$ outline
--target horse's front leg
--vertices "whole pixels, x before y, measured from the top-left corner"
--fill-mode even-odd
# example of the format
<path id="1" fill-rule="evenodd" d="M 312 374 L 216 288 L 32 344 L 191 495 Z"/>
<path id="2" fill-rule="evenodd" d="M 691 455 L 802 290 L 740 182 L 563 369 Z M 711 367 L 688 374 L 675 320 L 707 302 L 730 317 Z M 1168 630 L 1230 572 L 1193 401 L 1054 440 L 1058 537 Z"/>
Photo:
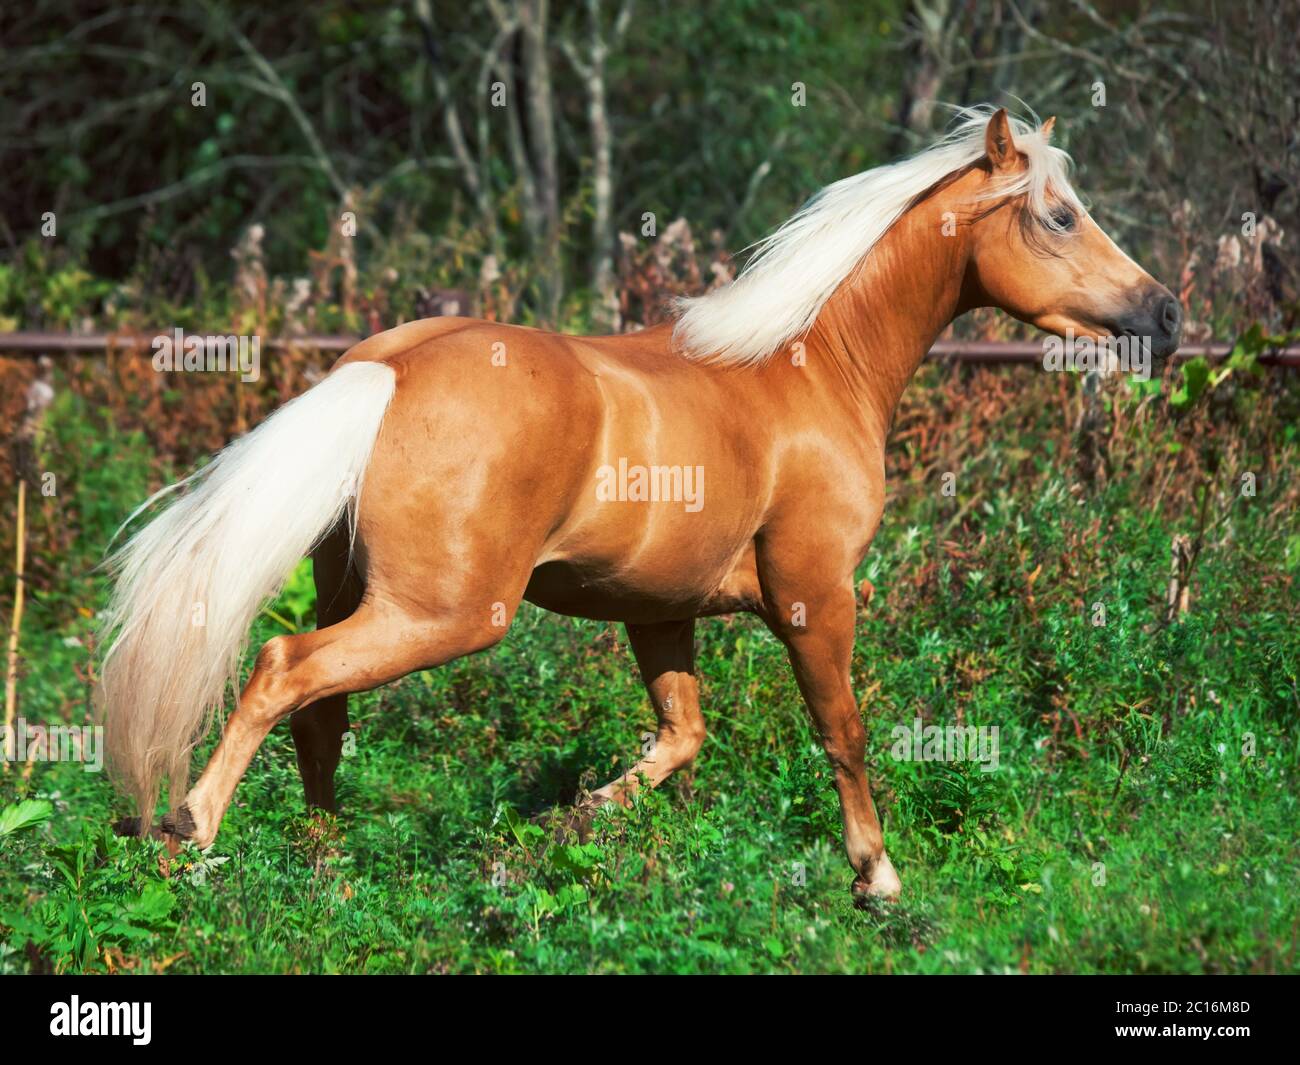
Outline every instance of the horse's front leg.
<path id="1" fill-rule="evenodd" d="M 865 771 L 866 734 L 853 693 L 850 674 L 856 606 L 851 573 L 832 587 L 821 587 L 824 579 L 801 580 L 786 576 L 765 591 L 767 624 L 786 646 L 800 689 L 831 766 L 840 801 L 846 850 L 856 876 L 851 889 L 856 898 L 871 896 L 895 900 L 902 887 L 887 854 Z"/>

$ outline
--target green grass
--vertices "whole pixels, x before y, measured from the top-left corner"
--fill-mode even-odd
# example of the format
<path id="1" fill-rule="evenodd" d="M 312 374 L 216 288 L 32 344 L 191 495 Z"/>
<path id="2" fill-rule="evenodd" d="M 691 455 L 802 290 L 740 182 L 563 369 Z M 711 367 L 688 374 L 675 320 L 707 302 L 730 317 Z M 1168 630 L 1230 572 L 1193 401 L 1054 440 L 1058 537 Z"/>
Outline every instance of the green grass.
<path id="1" fill-rule="evenodd" d="M 339 772 L 340 817 L 306 815 L 287 727 L 277 728 L 253 762 L 213 848 L 165 864 L 158 844 L 116 840 L 104 828 L 124 808 L 104 777 L 63 762 L 0 777 L 0 810 L 22 798 L 48 801 L 50 817 L 0 835 L 0 973 L 35 969 L 200 972 L 1295 972 L 1300 933 L 1297 774 L 1297 535 L 1282 476 L 1249 498 L 1214 492 L 1215 526 L 1196 565 L 1191 612 L 1180 624 L 1163 625 L 1171 535 L 1190 530 L 1191 516 L 1148 506 L 1142 465 L 1120 470 L 1090 499 L 1069 486 L 1069 461 L 1016 441 L 1024 417 L 961 473 L 981 499 L 950 529 L 963 498 L 945 498 L 930 479 L 895 479 L 890 510 L 863 571 L 878 591 L 859 623 L 853 676 L 871 736 L 868 767 L 904 900 L 866 912 L 852 907 L 834 790 L 779 644 L 752 618 L 701 621 L 698 654 L 708 738 L 693 773 L 600 818 L 590 843 L 558 842 L 529 819 L 626 768 L 654 719 L 619 630 L 524 608 L 500 648 L 353 699 L 354 742 Z M 61 578 L 69 598 L 34 607 L 24 637 L 23 712 L 30 720 L 82 721 L 88 709 L 84 648 L 100 583 L 74 565 Z M 986 774 L 970 763 L 894 761 L 890 729 L 919 718 L 999 727 L 1001 768 Z M 99 511 L 80 517 L 90 546 L 141 487 L 148 458 L 139 440 L 112 439 L 68 490 L 68 502 L 99 500 Z M 304 569 L 258 628 L 256 643 L 311 612 Z M 88 413 L 69 407 L 57 416 L 58 439 L 80 439 Z M 1274 468 L 1295 468 L 1295 435 L 1277 438 Z"/>

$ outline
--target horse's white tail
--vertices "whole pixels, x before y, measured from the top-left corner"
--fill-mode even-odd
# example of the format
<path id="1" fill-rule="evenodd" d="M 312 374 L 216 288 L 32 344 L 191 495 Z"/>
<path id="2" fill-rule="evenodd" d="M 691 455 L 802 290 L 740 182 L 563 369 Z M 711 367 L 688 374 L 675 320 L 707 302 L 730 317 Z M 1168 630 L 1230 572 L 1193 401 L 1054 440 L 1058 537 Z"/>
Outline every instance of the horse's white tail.
<path id="1" fill-rule="evenodd" d="M 251 623 L 266 600 L 277 593 L 293 566 L 348 512 L 354 521 L 363 477 L 396 381 L 393 369 L 381 363 L 361 362 L 342 365 L 318 385 L 280 409 L 255 430 L 228 445 L 206 468 L 149 499 L 140 509 L 184 484 L 190 488 L 107 560 L 117 579 L 102 633 L 112 641 L 101 665 L 100 692 L 109 769 L 138 802 L 142 832 L 151 824 L 162 778 L 168 777 L 173 803 L 188 787 L 189 755 L 223 704 L 228 683 L 238 688 L 238 670 Z"/>

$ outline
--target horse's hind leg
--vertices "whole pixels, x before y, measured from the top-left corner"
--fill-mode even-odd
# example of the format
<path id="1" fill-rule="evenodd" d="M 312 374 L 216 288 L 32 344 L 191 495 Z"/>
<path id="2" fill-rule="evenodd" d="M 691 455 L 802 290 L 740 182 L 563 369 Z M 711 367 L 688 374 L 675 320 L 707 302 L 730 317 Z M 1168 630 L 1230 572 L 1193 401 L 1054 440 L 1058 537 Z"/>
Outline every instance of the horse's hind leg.
<path id="1" fill-rule="evenodd" d="M 164 831 L 206 847 L 212 842 L 237 785 L 262 741 L 276 723 L 296 710 L 353 692 L 368 690 L 419 669 L 431 668 L 499 642 L 506 630 L 484 619 L 476 621 L 442 611 L 415 616 L 394 606 L 365 602 L 344 621 L 315 632 L 274 638 L 261 648 L 254 671 L 208 765 L 182 805 L 162 819 Z"/>
<path id="2" fill-rule="evenodd" d="M 349 727 L 346 691 L 311 703 L 291 715 L 290 724 L 307 805 L 332 812 L 336 810 L 334 778 L 341 756 L 344 736 Z M 337 624 L 352 615 L 359 607 L 364 591 L 363 581 L 352 563 L 348 531 L 345 525 L 341 525 L 313 552 L 314 576 L 317 593 L 316 613 L 318 630 Z"/>
<path id="3" fill-rule="evenodd" d="M 633 651 L 658 718 L 658 728 L 651 750 L 625 774 L 591 794 L 594 805 L 612 801 L 625 804 L 638 787 L 640 775 L 644 775 L 653 788 L 673 772 L 693 762 L 705 738 L 705 726 L 699 703 L 699 694 L 694 662 L 694 618 L 683 621 L 626 626 Z"/>

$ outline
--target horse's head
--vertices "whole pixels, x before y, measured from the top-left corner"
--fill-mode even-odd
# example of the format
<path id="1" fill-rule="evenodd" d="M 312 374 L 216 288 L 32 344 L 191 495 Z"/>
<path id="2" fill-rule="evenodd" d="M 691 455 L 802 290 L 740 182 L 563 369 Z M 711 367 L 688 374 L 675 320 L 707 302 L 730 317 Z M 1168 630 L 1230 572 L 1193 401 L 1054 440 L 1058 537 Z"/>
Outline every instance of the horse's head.
<path id="1" fill-rule="evenodd" d="M 986 159 L 973 176 L 982 183 L 972 227 L 972 250 L 966 283 L 968 305 L 992 305 L 1053 334 L 1087 339 L 1122 338 L 1149 343 L 1151 354 L 1158 365 L 1179 347 L 1183 310 L 1172 293 L 1124 254 L 1088 214 L 1065 178 L 1065 155 L 1048 145 L 1053 119 L 1017 144 L 1005 110 L 998 110 L 989 120 L 985 135 Z"/>

